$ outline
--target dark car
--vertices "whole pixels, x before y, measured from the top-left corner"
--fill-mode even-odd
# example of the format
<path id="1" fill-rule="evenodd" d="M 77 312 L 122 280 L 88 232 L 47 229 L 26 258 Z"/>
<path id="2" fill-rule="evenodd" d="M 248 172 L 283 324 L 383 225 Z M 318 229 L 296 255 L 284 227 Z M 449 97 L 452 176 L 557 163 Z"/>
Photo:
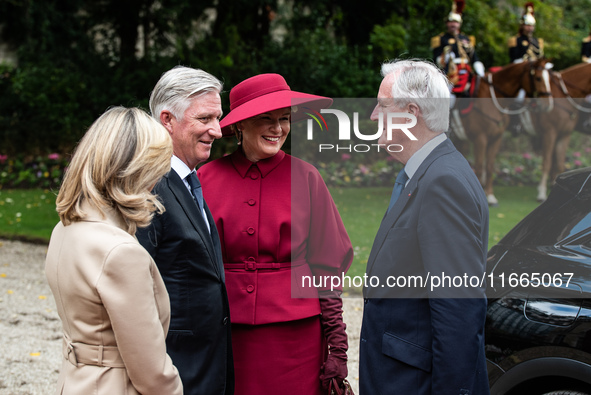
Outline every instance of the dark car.
<path id="1" fill-rule="evenodd" d="M 486 323 L 486 350 L 489 381 L 492 395 L 517 394 L 591 394 L 591 167 L 567 172 L 559 176 L 548 199 L 511 230 L 499 243 L 489 250 L 487 266 L 489 302 Z"/>

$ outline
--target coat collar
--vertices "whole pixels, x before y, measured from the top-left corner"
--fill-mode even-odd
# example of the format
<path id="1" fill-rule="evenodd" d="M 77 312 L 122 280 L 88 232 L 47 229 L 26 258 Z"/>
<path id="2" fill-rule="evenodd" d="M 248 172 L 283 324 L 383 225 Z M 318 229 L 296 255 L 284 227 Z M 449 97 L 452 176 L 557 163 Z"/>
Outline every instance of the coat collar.
<path id="1" fill-rule="evenodd" d="M 181 159 L 174 155 L 171 158 L 171 169 L 172 169 L 178 174 L 180 178 L 184 180 L 193 170 L 188 167 Z"/>
<path id="2" fill-rule="evenodd" d="M 404 169 L 409 178 L 412 179 L 418 169 L 423 162 L 435 148 L 448 138 L 445 133 L 441 133 L 433 138 L 427 142 L 416 152 L 412 155 L 404 167 Z"/>
<path id="3" fill-rule="evenodd" d="M 168 181 L 168 186 L 178 202 L 193 225 L 200 233 L 204 232 L 209 233 L 202 214 L 200 212 L 190 192 L 177 172 L 172 169 L 165 177 Z"/>
<path id="4" fill-rule="evenodd" d="M 285 152 L 281 150 L 274 156 L 266 159 L 261 160 L 255 163 L 248 160 L 244 154 L 241 148 L 238 148 L 230 157 L 233 165 L 242 178 L 245 178 L 248 171 L 252 166 L 257 166 L 263 178 L 278 166 L 286 156 Z"/>
<path id="5" fill-rule="evenodd" d="M 81 205 L 81 209 L 86 215 L 80 220 L 86 222 L 101 222 L 121 229 L 127 233 L 128 226 L 121 215 L 122 214 L 117 213 L 116 210 L 111 207 L 101 207 L 101 211 L 85 199 Z"/>
<path id="6" fill-rule="evenodd" d="M 442 156 L 453 152 L 455 148 L 449 139 L 446 139 L 431 151 L 431 153 L 425 158 L 401 193 L 400 197 L 396 202 L 390 211 L 386 215 L 382 223 L 388 226 L 389 229 L 398 218 L 417 188 L 420 180 L 431 165 L 436 159 Z"/>
<path id="7" fill-rule="evenodd" d="M 214 220 L 205 201 L 204 200 L 205 209 L 211 230 L 211 234 L 208 230 L 204 219 L 190 193 L 187 189 L 183 181 L 172 168 L 171 171 L 163 177 L 167 180 L 168 187 L 178 202 L 187 217 L 203 241 L 209 253 L 212 258 L 212 262 L 219 277 L 223 279 L 224 277 L 223 269 L 221 267 L 221 258 L 216 251 L 214 240 L 219 240 L 219 237 Z"/>

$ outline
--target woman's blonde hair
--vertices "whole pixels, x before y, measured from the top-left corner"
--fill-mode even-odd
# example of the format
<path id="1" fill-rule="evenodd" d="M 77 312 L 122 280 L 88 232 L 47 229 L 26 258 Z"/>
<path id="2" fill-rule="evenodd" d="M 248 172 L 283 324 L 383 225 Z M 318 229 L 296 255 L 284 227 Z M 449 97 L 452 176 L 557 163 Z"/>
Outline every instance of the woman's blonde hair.
<path id="1" fill-rule="evenodd" d="M 166 129 L 144 111 L 136 108 L 113 107 L 107 111 L 93 123 L 77 146 L 65 176 L 57 198 L 57 211 L 64 226 L 83 219 L 86 215 L 81 206 L 84 200 L 105 215 L 104 208 L 109 208 L 120 214 L 127 225 L 127 232 L 134 235 L 137 228 L 148 226 L 156 210 L 161 214 L 165 208 L 150 191 L 157 181 L 170 170 L 170 159 L 172 155 L 172 141 Z"/>

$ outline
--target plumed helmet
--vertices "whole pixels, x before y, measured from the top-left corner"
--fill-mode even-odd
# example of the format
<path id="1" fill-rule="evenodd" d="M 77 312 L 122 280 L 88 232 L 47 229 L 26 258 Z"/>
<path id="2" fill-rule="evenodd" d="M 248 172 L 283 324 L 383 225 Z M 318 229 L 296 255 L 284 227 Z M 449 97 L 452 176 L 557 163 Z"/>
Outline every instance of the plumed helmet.
<path id="1" fill-rule="evenodd" d="M 525 10 L 520 20 L 520 23 L 524 25 L 530 25 L 535 26 L 536 22 L 535 18 L 534 17 L 534 7 L 532 2 L 529 2 L 525 4 Z"/>
<path id="2" fill-rule="evenodd" d="M 446 17 L 446 22 L 454 21 L 455 22 L 462 23 L 462 13 L 465 5 L 465 1 L 463 0 L 454 0 L 452 4 L 452 9 L 447 18 Z"/>

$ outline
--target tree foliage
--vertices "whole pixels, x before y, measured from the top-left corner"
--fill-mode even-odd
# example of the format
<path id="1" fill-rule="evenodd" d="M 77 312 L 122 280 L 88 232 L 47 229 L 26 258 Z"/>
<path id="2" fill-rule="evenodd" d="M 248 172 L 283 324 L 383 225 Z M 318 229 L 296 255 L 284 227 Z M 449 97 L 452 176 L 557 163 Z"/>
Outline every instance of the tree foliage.
<path id="1" fill-rule="evenodd" d="M 444 30 L 444 18 L 452 8 L 450 0 L 375 0 L 371 2 L 352 0 L 192 0 L 130 0 L 123 2 L 112 0 L 0 0 L 0 41 L 9 44 L 18 55 L 18 65 L 0 64 L 0 153 L 45 153 L 53 151 L 69 151 L 96 117 L 111 105 L 147 107 L 149 93 L 162 73 L 178 64 L 205 69 L 223 80 L 227 90 L 242 80 L 258 73 L 277 72 L 283 74 L 292 88 L 334 97 L 373 97 L 380 82 L 379 66 L 384 60 L 405 57 L 431 58 L 430 37 Z M 579 62 L 581 39 L 587 35 L 591 18 L 591 0 L 539 0 L 534 2 L 537 22 L 536 35 L 545 39 L 546 54 L 553 60 L 556 69 L 562 69 Z M 506 40 L 516 33 L 524 3 L 516 0 L 472 0 L 467 2 L 462 30 L 476 38 L 478 54 L 486 67 L 508 63 Z M 216 145 L 217 155 L 231 148 L 222 143 Z M 227 112 L 227 94 L 223 95 L 223 104 Z"/>

